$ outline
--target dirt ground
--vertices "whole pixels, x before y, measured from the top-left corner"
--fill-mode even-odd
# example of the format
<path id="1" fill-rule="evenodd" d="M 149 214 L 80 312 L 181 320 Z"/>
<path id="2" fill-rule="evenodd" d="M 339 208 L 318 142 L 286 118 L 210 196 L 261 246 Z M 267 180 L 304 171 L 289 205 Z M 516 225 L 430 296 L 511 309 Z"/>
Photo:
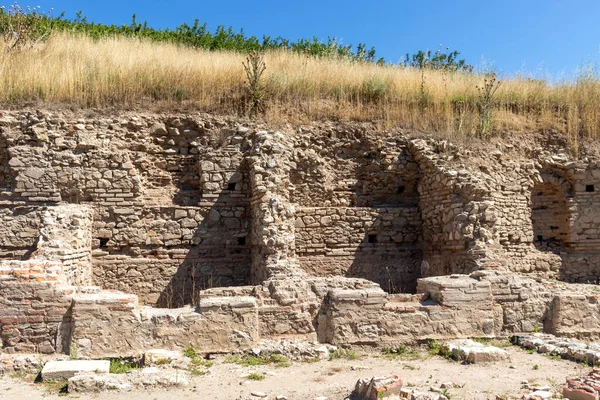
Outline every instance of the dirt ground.
<path id="1" fill-rule="evenodd" d="M 310 363 L 294 362 L 288 367 L 261 366 L 245 367 L 236 364 L 224 363 L 224 357 L 218 358 L 206 376 L 193 377 L 187 388 L 152 390 L 138 390 L 123 392 L 106 392 L 86 395 L 76 394 L 66 394 L 58 395 L 56 387 L 47 387 L 43 384 L 34 384 L 31 377 L 7 376 L 0 378 L 0 399 L 70 399 L 161 400 L 185 398 L 198 399 L 235 400 L 254 391 L 266 392 L 271 400 L 277 395 L 284 395 L 290 400 L 310 400 L 323 395 L 329 400 L 341 400 L 349 396 L 358 378 L 398 374 L 406 386 L 413 386 L 417 389 L 439 388 L 441 383 L 450 382 L 465 386 L 448 390 L 452 399 L 495 399 L 497 395 L 506 398 L 515 398 L 528 391 L 521 388 L 525 382 L 551 386 L 559 391 L 567 376 L 589 373 L 589 367 L 566 360 L 556 360 L 540 354 L 531 354 L 517 347 L 506 347 L 511 356 L 509 361 L 483 365 L 466 365 L 437 356 L 429 355 L 426 349 L 421 349 L 408 355 L 398 356 L 387 356 L 376 353 L 358 353 L 360 357 L 354 360 L 342 359 L 326 360 Z M 252 371 L 265 374 L 265 380 L 253 381 L 247 378 Z"/>

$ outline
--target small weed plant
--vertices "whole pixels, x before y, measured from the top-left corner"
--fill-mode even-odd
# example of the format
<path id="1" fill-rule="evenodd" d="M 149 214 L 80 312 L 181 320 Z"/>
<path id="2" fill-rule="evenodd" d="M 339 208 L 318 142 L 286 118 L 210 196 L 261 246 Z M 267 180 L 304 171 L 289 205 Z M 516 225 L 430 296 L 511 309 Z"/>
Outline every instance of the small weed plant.
<path id="1" fill-rule="evenodd" d="M 78 358 L 78 348 L 76 344 L 75 343 L 71 343 L 69 347 L 69 359 L 72 360 L 77 360 Z"/>
<path id="2" fill-rule="evenodd" d="M 558 361 L 563 359 L 562 358 L 561 355 L 556 353 L 552 353 L 554 354 L 546 354 L 546 358 L 547 357 L 550 359 Z"/>
<path id="3" fill-rule="evenodd" d="M 418 350 L 404 346 L 399 347 L 395 348 L 386 347 L 383 349 L 383 353 L 384 357 L 389 358 L 399 358 L 414 359 L 418 359 L 422 357 Z"/>
<path id="4" fill-rule="evenodd" d="M 111 359 L 110 362 L 109 372 L 115 374 L 121 374 L 126 373 L 130 371 L 135 370 L 140 368 L 139 364 L 133 361 L 124 360 L 118 359 Z"/>
<path id="5" fill-rule="evenodd" d="M 203 370 L 202 370 L 195 368 L 190 368 L 189 370 L 192 376 L 203 376 L 207 374 L 208 372 L 209 371 Z"/>
<path id="6" fill-rule="evenodd" d="M 230 355 L 225 358 L 225 363 L 232 363 L 241 365 L 245 367 L 252 366 L 267 365 L 271 364 L 280 367 L 289 367 L 290 365 L 288 358 L 281 354 L 265 354 L 257 355 L 245 353 L 241 355 L 238 354 L 234 355 Z"/>
<path id="7" fill-rule="evenodd" d="M 360 358 L 357 352 L 351 349 L 345 349 L 339 348 L 329 354 L 329 360 L 331 361 L 337 359 L 356 360 Z"/>
<path id="8" fill-rule="evenodd" d="M 477 87 L 479 96 L 478 103 L 480 116 L 479 137 L 482 138 L 489 136 L 492 124 L 492 113 L 494 96 L 501 85 L 502 81 L 498 80 L 495 72 L 485 74 L 483 85 Z"/>
<path id="9" fill-rule="evenodd" d="M 40 10 L 39 6 L 33 8 L 28 6 L 25 9 L 16 2 L 6 8 L 5 6 L 0 7 L 0 36 L 6 45 L 5 52 L 13 52 L 27 48 L 33 47 L 50 35 L 50 29 L 49 18 L 50 12 L 46 13 Z"/>
<path id="10" fill-rule="evenodd" d="M 58 396 L 66 396 L 68 392 L 68 382 L 65 380 L 50 380 L 46 381 L 42 381 L 42 384 L 48 394 L 58 394 Z"/>
<path id="11" fill-rule="evenodd" d="M 260 373 L 253 372 L 255 373 L 251 373 L 248 375 L 248 379 L 256 381 L 259 381 L 265 379 L 265 378 L 264 374 Z"/>
<path id="12" fill-rule="evenodd" d="M 453 398 L 453 396 L 449 391 L 449 390 L 445 388 L 441 390 L 440 394 L 441 394 L 449 400 Z"/>
<path id="13" fill-rule="evenodd" d="M 264 53 L 257 51 L 252 51 L 247 57 L 243 64 L 244 69 L 246 76 L 245 96 L 244 100 L 246 111 L 249 115 L 257 116 L 265 111 L 266 89 L 262 82 L 262 77 L 266 69 L 266 65 L 264 59 Z"/>
<path id="14" fill-rule="evenodd" d="M 434 355 L 438 355 L 450 360 L 454 360 L 453 355 L 452 357 L 452 352 L 443 346 L 442 345 L 439 341 L 433 339 L 428 342 L 429 354 Z"/>
<path id="15" fill-rule="evenodd" d="M 202 376 L 207 374 L 209 369 L 213 366 L 213 362 L 204 358 L 194 347 L 190 346 L 183 351 L 183 355 L 191 359 L 188 369 L 192 376 Z"/>

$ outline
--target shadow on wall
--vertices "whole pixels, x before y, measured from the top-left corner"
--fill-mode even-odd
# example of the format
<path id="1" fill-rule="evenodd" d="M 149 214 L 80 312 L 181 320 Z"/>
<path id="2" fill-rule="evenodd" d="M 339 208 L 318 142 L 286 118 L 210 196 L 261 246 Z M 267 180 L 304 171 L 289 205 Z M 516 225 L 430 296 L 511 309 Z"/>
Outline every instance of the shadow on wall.
<path id="1" fill-rule="evenodd" d="M 416 293 L 416 281 L 420 276 L 420 268 L 423 258 L 420 241 L 421 237 L 421 219 L 418 203 L 419 199 L 418 188 L 419 171 L 415 163 L 406 161 L 410 156 L 405 153 L 399 155 L 399 161 L 396 168 L 388 168 L 380 162 L 367 159 L 356 172 L 357 180 L 353 192 L 353 204 L 366 207 L 365 214 L 370 216 L 371 220 L 365 220 L 363 238 L 354 251 L 352 263 L 344 276 L 365 278 L 378 283 L 387 293 Z"/>
<path id="2" fill-rule="evenodd" d="M 394 220 L 389 220 L 389 209 L 379 214 L 373 222 L 374 226 L 365 233 L 364 240 L 358 246 L 353 255 L 353 261 L 344 276 L 349 277 L 356 277 L 368 279 L 377 283 L 388 293 L 415 293 L 417 281 L 420 276 L 420 268 L 422 261 L 422 254 L 418 240 L 417 227 L 404 225 L 398 220 L 407 220 L 401 216 L 394 216 Z"/>
<path id="3" fill-rule="evenodd" d="M 539 251 L 561 253 L 568 244 L 570 236 L 570 213 L 568 203 L 568 198 L 572 196 L 572 188 L 569 182 L 561 178 L 548 174 L 542 174 L 543 181 L 535 185 L 532 191 L 531 200 L 531 216 L 534 236 L 533 241 L 534 245 Z"/>
<path id="4" fill-rule="evenodd" d="M 6 191 L 12 187 L 12 183 L 11 178 L 9 161 L 10 157 L 8 150 L 8 144 L 4 133 L 0 131 L 0 195 L 1 197 L 1 192 Z"/>
<path id="5" fill-rule="evenodd" d="M 165 288 L 161 292 L 156 305 L 160 307 L 175 308 L 191 304 L 197 304 L 200 291 L 215 287 L 244 286 L 249 284 L 252 264 L 250 233 L 249 195 L 250 191 L 246 163 L 235 170 L 225 169 L 217 169 L 216 163 L 213 163 L 213 169 L 207 170 L 208 165 L 204 165 L 205 169 L 202 173 L 210 175 L 205 180 L 211 190 L 204 190 L 201 194 L 202 220 L 193 230 L 192 245 Z"/>
<path id="6" fill-rule="evenodd" d="M 416 291 L 416 281 L 420 276 L 420 266 L 423 258 L 420 244 L 422 224 L 419 206 L 419 196 L 417 188 L 420 172 L 417 164 L 408 153 L 397 148 L 388 152 L 379 149 L 355 156 L 359 163 L 325 170 L 323 176 L 336 175 L 330 186 L 334 204 L 343 204 L 343 206 L 320 206 L 303 192 L 320 187 L 320 182 L 309 181 L 314 175 L 296 177 L 296 187 L 303 189 L 295 198 L 301 202 L 296 210 L 296 250 L 301 267 L 311 276 L 342 276 L 368 279 L 377 283 L 389 293 L 412 292 Z M 355 154 L 345 154 L 349 157 Z"/>

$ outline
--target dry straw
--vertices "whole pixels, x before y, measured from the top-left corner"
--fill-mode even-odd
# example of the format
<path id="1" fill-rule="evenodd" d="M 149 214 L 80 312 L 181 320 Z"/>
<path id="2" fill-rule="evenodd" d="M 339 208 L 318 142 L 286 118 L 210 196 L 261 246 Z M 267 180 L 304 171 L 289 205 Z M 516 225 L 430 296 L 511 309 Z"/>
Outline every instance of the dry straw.
<path id="1" fill-rule="evenodd" d="M 243 65 L 246 55 L 232 52 L 212 52 L 175 45 L 121 37 L 98 40 L 67 34 L 55 34 L 35 47 L 16 52 L 0 51 L 0 100 L 6 106 L 26 101 L 69 103 L 87 107 L 126 105 L 133 107 L 157 102 L 177 110 L 184 105 L 207 111 L 226 113 L 239 112 L 239 103 L 246 89 L 246 75 Z M 267 68 L 262 78 L 265 89 L 265 118 L 268 122 L 303 121 L 319 119 L 334 119 L 379 121 L 387 127 L 402 127 L 442 133 L 459 138 L 467 138 L 480 133 L 482 105 L 481 95 L 477 88 L 484 84 L 484 75 L 428 70 L 424 72 L 410 68 L 315 58 L 286 52 L 267 52 L 264 57 Z M 504 78 L 491 100 L 493 119 L 487 127 L 489 134 L 509 134 L 515 132 L 552 132 L 566 134 L 574 144 L 581 138 L 598 139 L 600 124 L 600 85 L 595 73 L 586 73 L 577 79 L 557 84 L 522 77 Z"/>

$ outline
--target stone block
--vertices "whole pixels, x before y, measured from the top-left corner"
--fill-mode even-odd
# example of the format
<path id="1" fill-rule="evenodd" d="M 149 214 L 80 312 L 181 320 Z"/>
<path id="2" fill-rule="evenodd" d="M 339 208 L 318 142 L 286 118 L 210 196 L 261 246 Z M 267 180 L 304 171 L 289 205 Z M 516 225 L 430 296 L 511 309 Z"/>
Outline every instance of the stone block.
<path id="1" fill-rule="evenodd" d="M 50 361 L 44 365 L 41 374 L 42 380 L 61 380 L 68 379 L 79 373 L 86 372 L 105 373 L 109 373 L 110 364 L 110 360 L 66 360 L 64 361 Z"/>
<path id="2" fill-rule="evenodd" d="M 468 339 L 466 340 L 457 340 L 445 343 L 443 346 L 444 349 L 452 354 L 453 358 L 471 363 L 476 363 L 495 362 L 508 359 L 509 355 L 505 350 L 492 346 L 488 346 Z"/>
<path id="3" fill-rule="evenodd" d="M 165 360 L 172 361 L 180 359 L 184 356 L 181 351 L 176 351 L 161 349 L 153 349 L 145 352 L 144 355 L 144 365 L 152 365 Z"/>
<path id="4" fill-rule="evenodd" d="M 397 375 L 391 375 L 393 376 L 384 377 L 362 378 L 357 381 L 355 388 L 352 394 L 353 395 L 352 399 L 359 400 L 377 400 L 381 398 L 386 398 L 392 395 L 399 395 L 403 384 L 402 380 Z"/>

